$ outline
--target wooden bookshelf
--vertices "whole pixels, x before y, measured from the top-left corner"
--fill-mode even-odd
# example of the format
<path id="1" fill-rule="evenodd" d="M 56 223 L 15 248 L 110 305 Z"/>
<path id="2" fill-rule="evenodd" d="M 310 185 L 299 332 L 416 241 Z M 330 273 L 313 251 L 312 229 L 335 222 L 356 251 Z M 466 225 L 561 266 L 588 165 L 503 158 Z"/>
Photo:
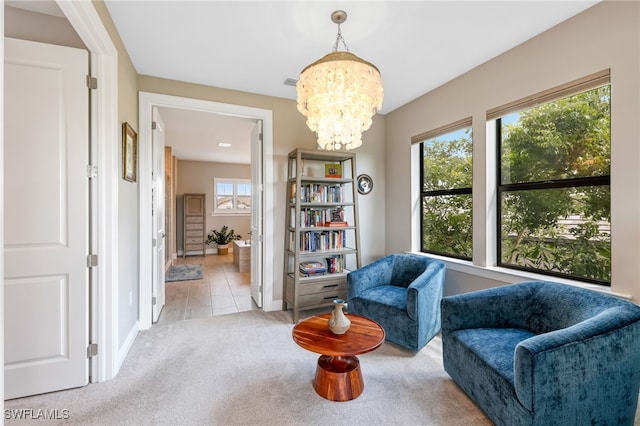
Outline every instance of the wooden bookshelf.
<path id="1" fill-rule="evenodd" d="M 349 271 L 360 267 L 361 261 L 358 221 L 356 177 L 356 153 L 296 149 L 288 154 L 287 181 L 289 195 L 286 202 L 284 256 L 284 286 L 283 309 L 293 309 L 293 323 L 298 323 L 300 311 L 332 306 L 335 298 L 346 299 L 346 276 Z M 322 263 L 325 267 L 306 270 L 300 265 L 313 262 Z"/>

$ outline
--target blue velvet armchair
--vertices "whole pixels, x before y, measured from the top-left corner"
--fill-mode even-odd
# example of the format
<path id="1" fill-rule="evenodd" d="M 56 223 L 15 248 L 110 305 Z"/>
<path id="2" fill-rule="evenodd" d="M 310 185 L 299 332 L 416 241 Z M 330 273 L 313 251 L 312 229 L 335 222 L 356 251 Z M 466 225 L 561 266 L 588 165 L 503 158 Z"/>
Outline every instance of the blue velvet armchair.
<path id="1" fill-rule="evenodd" d="M 372 319 L 377 322 L 384 328 L 387 340 L 413 351 L 418 351 L 427 344 L 432 337 L 439 332 L 441 323 L 440 304 L 442 298 L 445 272 L 445 265 L 442 261 L 415 254 L 392 254 L 377 260 L 370 264 L 351 272 L 347 276 L 348 312 Z"/>
<path id="2" fill-rule="evenodd" d="M 445 370 L 464 391 L 497 425 L 633 425 L 640 383 L 640 306 L 613 296 L 578 287 L 545 281 L 538 281 L 510 285 L 447 297 L 442 299 L 442 326 L 443 360 Z"/>

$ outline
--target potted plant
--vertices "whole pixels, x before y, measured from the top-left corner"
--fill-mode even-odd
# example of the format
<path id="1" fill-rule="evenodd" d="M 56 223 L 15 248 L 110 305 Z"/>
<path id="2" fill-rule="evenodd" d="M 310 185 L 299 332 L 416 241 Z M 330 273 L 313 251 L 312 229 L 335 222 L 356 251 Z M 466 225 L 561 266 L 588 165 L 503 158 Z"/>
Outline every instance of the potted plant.
<path id="1" fill-rule="evenodd" d="M 224 225 L 220 230 L 213 230 L 209 233 L 206 242 L 207 246 L 212 243 L 216 243 L 218 247 L 217 252 L 219 254 L 228 254 L 228 249 L 230 241 L 241 239 L 241 236 L 236 234 L 233 229 L 229 230 L 228 226 Z"/>

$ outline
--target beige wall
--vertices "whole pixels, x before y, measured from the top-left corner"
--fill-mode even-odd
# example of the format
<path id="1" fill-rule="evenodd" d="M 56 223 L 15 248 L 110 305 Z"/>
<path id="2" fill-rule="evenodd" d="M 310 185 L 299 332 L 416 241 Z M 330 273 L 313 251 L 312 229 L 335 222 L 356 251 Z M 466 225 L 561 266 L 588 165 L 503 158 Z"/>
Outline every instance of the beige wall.
<path id="1" fill-rule="evenodd" d="M 213 229 L 219 230 L 223 225 L 227 226 L 245 239 L 249 239 L 249 233 L 251 226 L 251 215 L 214 215 L 214 198 L 213 190 L 215 178 L 251 179 L 251 165 L 179 160 L 177 168 L 178 182 L 176 202 L 177 245 L 179 253 L 183 248 L 183 213 L 184 209 L 183 202 L 185 193 L 197 193 L 205 194 L 206 223 L 205 230 L 207 234 Z M 208 251 L 215 249 L 215 244 L 207 247 Z"/>
<path id="2" fill-rule="evenodd" d="M 86 50 L 85 45 L 67 19 L 50 15 L 29 11 L 4 5 L 5 15 L 5 36 L 8 37 L 63 46 L 78 48 Z"/>
<path id="3" fill-rule="evenodd" d="M 296 102 L 292 100 L 248 93 L 140 75 L 138 79 L 138 87 L 140 91 L 204 100 L 271 110 L 273 114 L 273 173 L 274 185 L 272 191 L 274 198 L 274 211 L 264 213 L 273 217 L 275 241 L 266 241 L 266 244 L 272 244 L 274 253 L 273 300 L 278 301 L 282 296 L 282 266 L 283 262 L 286 177 L 286 155 L 295 148 L 316 149 L 316 137 L 306 126 L 304 117 L 297 111 Z M 366 196 L 359 195 L 362 257 L 363 264 L 367 264 L 385 254 L 385 234 L 381 225 L 385 220 L 385 133 L 385 116 L 375 116 L 372 127 L 363 136 L 363 145 L 357 149 L 357 172 L 371 175 L 374 182 L 374 190 Z M 180 185 L 180 175 L 178 181 Z"/>
<path id="4" fill-rule="evenodd" d="M 306 127 L 304 118 L 297 110 L 295 102 L 287 99 L 273 97 L 195 84 L 142 75 L 138 77 L 138 86 L 140 91 L 190 98 L 265 109 L 273 111 L 274 129 L 274 155 L 285 155 L 292 150 L 298 147 L 315 147 L 315 135 Z"/>
<path id="5" fill-rule="evenodd" d="M 118 239 L 118 284 L 117 282 L 119 328 L 118 333 L 118 344 L 122 346 L 133 328 L 137 326 L 139 299 L 139 207 L 138 203 L 139 191 L 139 184 L 122 180 L 122 161 L 118 161 Z M 93 1 L 94 6 L 118 51 L 118 109 L 119 125 L 127 121 L 138 134 L 138 102 L 137 73 L 119 36 L 104 3 L 100 1 Z M 118 142 L 118 158 L 122 159 L 122 144 Z M 118 134 L 122 133 L 119 128 Z"/>
<path id="6" fill-rule="evenodd" d="M 464 273 L 451 274 L 447 282 L 447 292 L 452 293 L 464 291 L 477 287 L 478 276 L 491 276 L 490 283 L 523 281 L 523 275 L 495 274 L 482 266 L 495 264 L 492 246 L 492 209 L 495 184 L 491 181 L 495 151 L 486 136 L 486 110 L 607 68 L 611 68 L 612 102 L 612 170 L 611 174 L 612 220 L 612 291 L 633 296 L 635 301 L 640 302 L 640 220 L 640 174 L 639 124 L 640 110 L 640 2 L 611 2 L 601 3 L 427 94 L 387 115 L 386 126 L 386 165 L 387 174 L 386 209 L 387 252 L 417 249 L 419 232 L 412 219 L 417 214 L 419 203 L 412 175 L 418 166 L 417 160 L 412 163 L 410 137 L 469 116 L 473 117 L 474 173 L 474 268 L 464 268 L 452 263 L 451 268 L 462 269 Z"/>

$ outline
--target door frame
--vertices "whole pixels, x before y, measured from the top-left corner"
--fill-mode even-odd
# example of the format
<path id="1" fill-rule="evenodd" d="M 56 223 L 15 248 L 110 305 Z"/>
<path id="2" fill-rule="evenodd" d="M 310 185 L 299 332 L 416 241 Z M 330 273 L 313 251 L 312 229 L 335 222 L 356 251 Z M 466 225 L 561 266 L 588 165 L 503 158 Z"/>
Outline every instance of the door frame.
<path id="1" fill-rule="evenodd" d="M 165 292 L 164 283 L 165 277 L 166 257 L 165 253 L 167 249 L 166 244 L 166 217 L 167 213 L 165 210 L 166 202 L 165 177 L 166 173 L 165 150 L 165 137 L 164 124 L 158 108 L 152 108 L 152 121 L 157 124 L 151 131 L 151 136 L 152 175 L 156 183 L 152 182 L 152 189 L 156 194 L 152 198 L 156 210 L 152 217 L 152 268 L 152 297 L 155 297 L 155 303 L 152 304 L 152 321 L 157 323 L 165 303 Z M 159 147 L 160 153 L 156 152 L 158 142 L 163 144 Z M 160 227 L 162 230 L 162 236 L 157 235 Z M 161 156 L 162 160 L 160 165 L 157 160 Z M 162 256 L 158 256 L 161 249 Z M 163 139 L 160 141 L 156 139 Z M 154 207 L 152 204 L 152 211 Z"/>
<path id="2" fill-rule="evenodd" d="M 263 189 L 262 194 L 263 212 L 273 212 L 274 196 L 273 145 L 273 119 L 271 110 L 183 97 L 139 91 L 139 98 L 139 182 L 140 242 L 139 317 L 138 322 L 140 330 L 149 329 L 152 324 L 152 284 L 151 269 L 142 265 L 151 265 L 152 258 L 151 207 L 151 172 L 152 168 L 151 149 L 151 133 L 152 111 L 153 106 L 186 109 L 263 120 Z M 274 222 L 273 214 L 266 213 L 263 218 L 264 222 L 263 235 L 263 259 L 272 259 L 275 253 Z M 273 262 L 263 262 L 263 309 L 267 311 L 274 310 L 273 295 Z"/>
<path id="3" fill-rule="evenodd" d="M 98 79 L 98 90 L 92 91 L 90 101 L 90 129 L 91 161 L 98 169 L 97 177 L 92 180 L 93 193 L 91 211 L 92 231 L 92 241 L 91 252 L 98 255 L 98 266 L 90 270 L 91 279 L 89 327 L 90 331 L 90 343 L 98 343 L 98 356 L 90 358 L 91 383 L 99 382 L 111 379 L 117 374 L 126 354 L 119 353 L 118 340 L 118 301 L 117 286 L 118 264 L 117 260 L 118 236 L 112 231 L 118 228 L 117 202 L 118 198 L 118 142 L 120 138 L 120 127 L 118 123 L 118 52 L 96 9 L 92 2 L 72 2 L 61 0 L 55 0 L 58 5 L 89 51 L 92 76 Z"/>
<path id="4" fill-rule="evenodd" d="M 92 93 L 90 103 L 90 140 L 93 164 L 97 166 L 99 173 L 92 183 L 94 191 L 91 219 L 94 225 L 92 231 L 92 253 L 98 255 L 99 266 L 91 269 L 92 287 L 90 305 L 90 337 L 92 343 L 98 343 L 98 355 L 90 360 L 91 383 L 99 382 L 115 378 L 127 352 L 120 353 L 118 343 L 118 302 L 117 285 L 118 269 L 117 257 L 118 239 L 117 234 L 111 231 L 118 229 L 118 143 L 120 139 L 120 127 L 118 121 L 118 51 L 92 2 L 74 2 L 55 0 L 67 19 L 87 48 L 91 59 L 91 74 L 98 79 L 99 89 Z M 4 366 L 4 279 L 0 278 L 0 353 L 0 360 Z M 0 228 L 0 277 L 4 277 L 4 231 Z M 4 368 L 0 368 L 0 398 L 4 407 Z M 4 198 L 0 193 L 0 220 L 4 221 Z M 0 160 L 4 158 L 4 135 L 0 134 Z M 4 7 L 0 13 L 0 27 L 4 35 Z M 3 161 L 0 161 L 0 184 L 3 182 L 4 170 Z M 0 76 L 4 81 L 4 60 L 0 66 Z M 4 106 L 2 101 L 0 124 L 4 115 Z M 0 49 L 4 58 L 4 47 L 0 45 Z"/>

